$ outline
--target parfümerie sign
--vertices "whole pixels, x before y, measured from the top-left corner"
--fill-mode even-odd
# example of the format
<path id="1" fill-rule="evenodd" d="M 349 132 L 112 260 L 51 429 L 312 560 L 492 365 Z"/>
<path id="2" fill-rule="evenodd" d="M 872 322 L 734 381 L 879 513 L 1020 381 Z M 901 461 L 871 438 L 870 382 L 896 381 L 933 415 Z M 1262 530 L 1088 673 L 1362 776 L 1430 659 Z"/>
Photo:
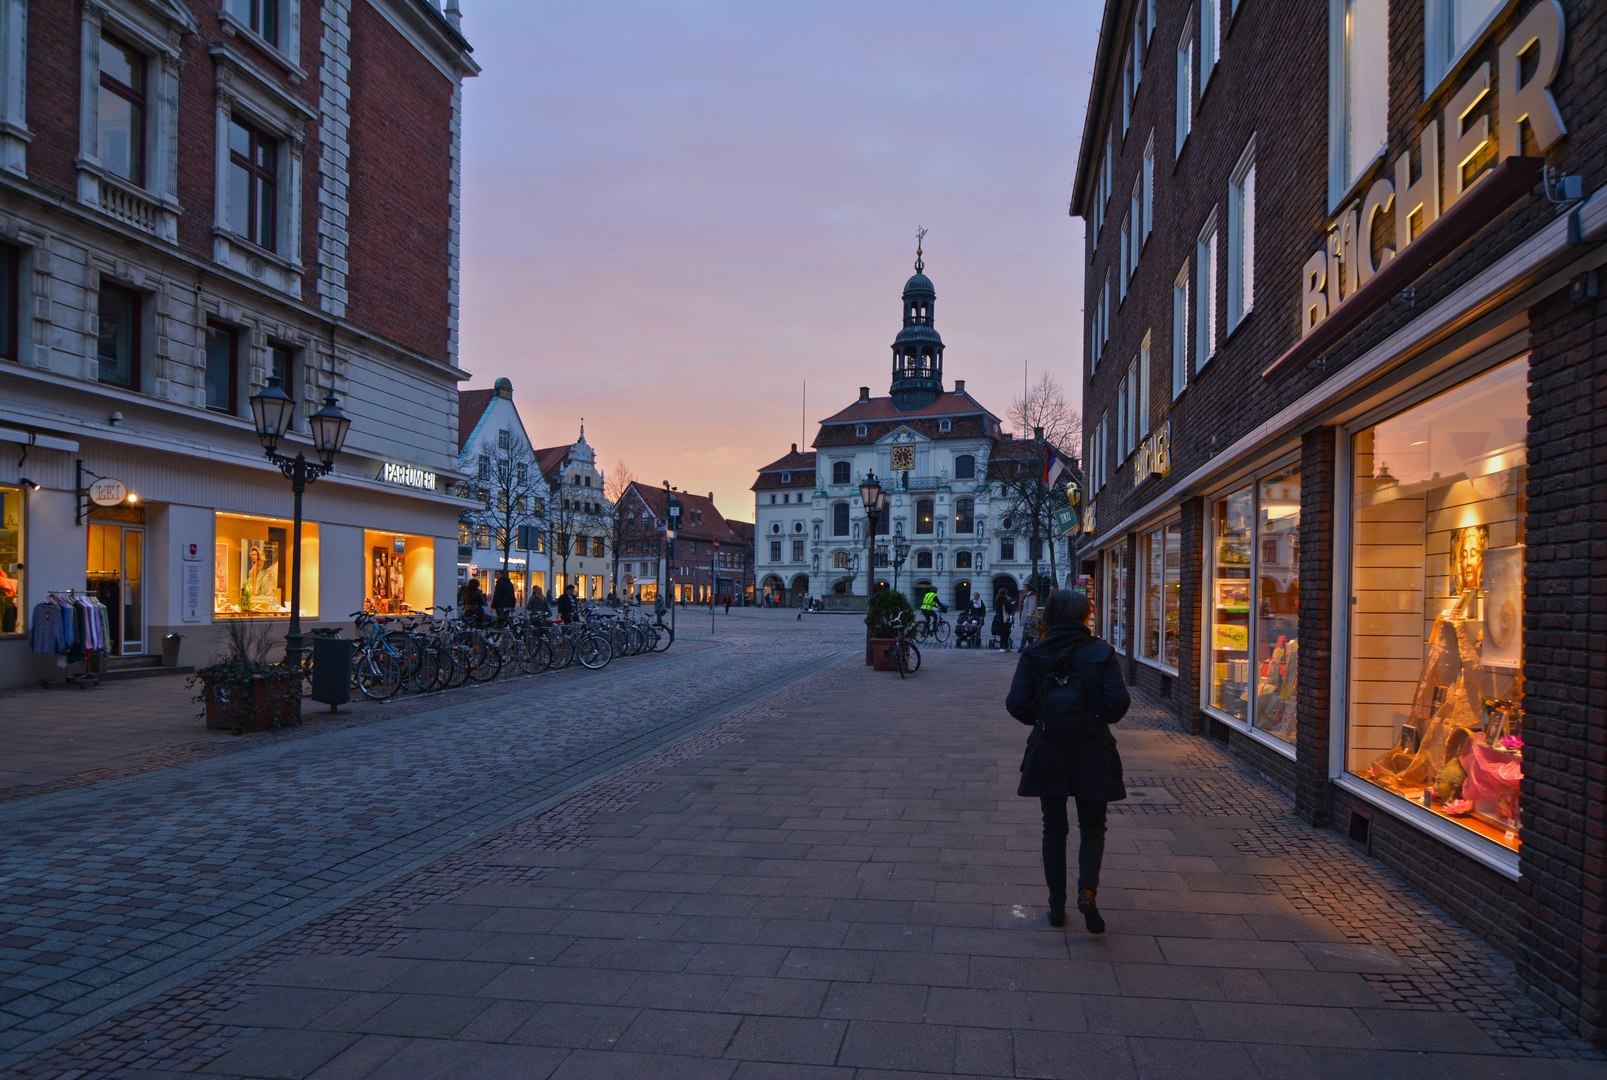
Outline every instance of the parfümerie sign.
<path id="1" fill-rule="evenodd" d="M 1345 206 L 1328 227 L 1326 245 L 1307 260 L 1301 273 L 1301 335 L 1306 337 L 1390 261 L 1409 246 L 1483 176 L 1467 177 L 1467 167 L 1485 153 L 1493 137 L 1501 160 L 1523 154 L 1522 125 L 1526 123 L 1542 156 L 1567 133 L 1549 89 L 1559 70 L 1565 42 L 1564 15 L 1556 0 L 1541 0 L 1499 44 L 1495 109 L 1474 115 L 1491 91 L 1490 62 L 1477 65 L 1447 101 L 1439 117 L 1427 123 L 1420 136 L 1421 176 L 1412 183 L 1410 148 L 1394 159 L 1393 180 L 1383 175 L 1370 185 L 1364 197 Z M 1374 221 L 1394 208 L 1394 247 L 1382 246 L 1375 254 L 1372 241 Z M 1523 82 L 1524 70 L 1533 71 Z"/>
<path id="2" fill-rule="evenodd" d="M 395 463 L 384 463 L 381 477 L 384 481 L 423 490 L 435 491 L 437 487 L 437 474 L 407 465 Z"/>

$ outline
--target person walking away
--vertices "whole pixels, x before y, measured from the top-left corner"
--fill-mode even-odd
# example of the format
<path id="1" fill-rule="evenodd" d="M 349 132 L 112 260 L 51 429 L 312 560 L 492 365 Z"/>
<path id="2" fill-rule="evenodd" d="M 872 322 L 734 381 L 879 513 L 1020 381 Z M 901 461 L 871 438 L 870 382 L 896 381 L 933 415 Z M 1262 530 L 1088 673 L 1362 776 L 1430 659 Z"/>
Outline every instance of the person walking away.
<path id="1" fill-rule="evenodd" d="M 1121 760 L 1110 726 L 1125 716 L 1131 701 L 1111 645 L 1093 636 L 1087 626 L 1091 605 L 1083 593 L 1061 590 L 1051 593 L 1044 607 L 1045 634 L 1022 653 L 1005 705 L 1008 712 L 1019 721 L 1032 726 L 1022 764 L 1018 796 L 1040 798 L 1043 822 L 1042 855 L 1052 926 L 1064 926 L 1067 889 L 1068 798 L 1075 800 L 1080 837 L 1076 903 L 1090 933 L 1103 933 L 1106 925 L 1095 904 L 1105 841 L 1108 802 L 1126 799 Z"/>
<path id="2" fill-rule="evenodd" d="M 939 597 L 934 587 L 929 585 L 921 602 L 921 610 L 925 618 L 928 634 L 935 632 L 939 613 Z"/>
<path id="3" fill-rule="evenodd" d="M 518 604 L 514 586 L 506 570 L 499 571 L 494 585 L 491 603 L 493 612 L 499 622 L 505 621 L 507 617 Z"/>
<path id="4" fill-rule="evenodd" d="M 486 597 L 478 578 L 471 577 L 464 590 L 463 599 L 464 617 L 475 624 L 485 618 Z"/>
<path id="5" fill-rule="evenodd" d="M 562 621 L 566 624 L 571 624 L 576 621 L 577 607 L 577 602 L 575 586 L 570 585 L 565 590 L 558 602 L 557 609 Z"/>
<path id="6" fill-rule="evenodd" d="M 1019 610 L 1022 627 L 1019 650 L 1024 652 L 1030 643 L 1036 629 L 1035 624 L 1038 612 L 1037 595 L 1035 588 L 1029 586 L 1022 596 Z"/>

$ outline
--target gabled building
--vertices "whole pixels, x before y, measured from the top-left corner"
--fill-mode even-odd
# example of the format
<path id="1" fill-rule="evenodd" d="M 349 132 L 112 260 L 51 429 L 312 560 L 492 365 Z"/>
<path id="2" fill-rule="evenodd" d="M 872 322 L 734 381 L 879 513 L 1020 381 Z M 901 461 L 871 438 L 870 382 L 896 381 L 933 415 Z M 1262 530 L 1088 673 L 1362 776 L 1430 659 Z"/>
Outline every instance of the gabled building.
<path id="1" fill-rule="evenodd" d="M 583 422 L 577 440 L 572 444 L 539 449 L 535 453 L 550 492 L 544 522 L 554 596 L 562 595 L 567 587 L 574 586 L 578 599 L 605 599 L 611 587 L 613 554 L 611 546 L 613 504 L 606 498 L 604 473 L 596 467 L 596 452 L 586 440 Z"/>
<path id="2" fill-rule="evenodd" d="M 762 468 L 755 483 L 755 567 L 759 594 L 769 603 L 796 604 L 806 597 L 822 598 L 829 607 L 864 608 L 868 587 L 918 593 L 931 586 L 952 605 L 966 603 L 977 592 L 990 604 L 1000 588 L 1014 596 L 1026 582 L 1031 570 L 1016 554 L 1015 532 L 998 520 L 997 486 L 988 481 L 991 460 L 1014 439 L 996 416 L 967 392 L 964 379 L 945 390 L 943 375 L 944 345 L 934 323 L 935 291 L 918 250 L 915 270 L 902 291 L 902 327 L 894 340 L 890 394 L 872 398 L 869 387 L 860 387 L 858 400 L 820 422 L 812 452 L 797 449 Z M 879 523 L 874 572 L 865 564 L 868 521 L 860 493 L 860 483 L 873 473 L 887 495 L 888 510 Z M 895 568 L 890 550 L 902 536 L 911 542 L 907 563 Z M 1040 464 L 1045 449 L 1034 443 Z"/>
<path id="3" fill-rule="evenodd" d="M 531 587 L 546 589 L 551 574 L 549 554 L 542 523 L 551 490 L 513 399 L 512 381 L 499 377 L 492 389 L 459 391 L 459 472 L 468 479 L 459 482 L 459 490 L 478 504 L 477 509 L 465 511 L 459 521 L 457 558 L 459 586 L 476 577 L 489 597 L 495 574 L 506 566 L 521 602 Z M 521 535 L 529 547 L 520 546 Z M 503 509 L 510 498 L 513 506 Z M 509 541 L 505 553 L 502 541 Z"/>

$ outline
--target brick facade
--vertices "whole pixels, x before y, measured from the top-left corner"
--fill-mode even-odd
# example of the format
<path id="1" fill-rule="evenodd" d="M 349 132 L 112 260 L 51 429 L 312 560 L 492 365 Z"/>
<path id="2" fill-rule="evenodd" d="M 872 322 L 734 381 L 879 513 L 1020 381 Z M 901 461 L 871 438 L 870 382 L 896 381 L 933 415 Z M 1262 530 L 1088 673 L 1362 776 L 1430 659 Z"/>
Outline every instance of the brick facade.
<path id="1" fill-rule="evenodd" d="M 1607 304 L 1596 298 L 1591 252 L 1607 231 L 1607 212 L 1585 200 L 1573 245 L 1558 208 L 1516 182 L 1502 198 L 1482 171 L 1438 235 L 1455 234 L 1447 253 L 1414 269 L 1347 331 L 1271 378 L 1263 374 L 1302 339 L 1302 270 L 1379 180 L 1397 180 L 1396 163 L 1406 153 L 1408 184 L 1423 176 L 1422 137 L 1436 123 L 1438 163 L 1428 180 L 1444 211 L 1454 208 L 1456 172 L 1444 169 L 1449 103 L 1489 70 L 1489 88 L 1468 116 L 1490 119 L 1490 140 L 1468 163 L 1525 177 L 1538 155 L 1559 174 L 1579 175 L 1587 197 L 1606 183 L 1602 11 L 1582 0 L 1515 4 L 1433 86 L 1426 83 L 1424 4 L 1390 4 L 1387 149 L 1345 192 L 1329 176 L 1329 7 L 1221 4 L 1220 54 L 1202 87 L 1200 5 L 1160 0 L 1147 27 L 1147 3 L 1108 3 L 1071 213 L 1086 220 L 1084 408 L 1091 463 L 1105 458 L 1104 484 L 1090 477 L 1097 528 L 1080 551 L 1095 566 L 1125 547 L 1133 598 L 1144 594 L 1133 543 L 1141 533 L 1182 514 L 1179 667 L 1170 698 L 1184 729 L 1215 738 L 1282 789 L 1306 821 L 1348 831 L 1353 810 L 1370 816 L 1370 853 L 1514 960 L 1536 1001 L 1595 1040 L 1607 1038 L 1607 611 L 1607 545 L 1601 541 L 1607 473 L 1607 372 L 1598 343 Z M 1528 495 L 1517 503 L 1525 550 L 1521 847 L 1516 858 L 1493 842 L 1443 826 L 1404 799 L 1333 770 L 1348 737 L 1351 620 L 1347 426 L 1395 410 L 1529 350 Z M 1207 605 L 1214 557 L 1210 504 L 1295 456 L 1300 466 L 1298 673 L 1294 751 L 1199 703 L 1212 674 Z M 1520 25 L 1545 26 L 1561 11 L 1564 43 L 1549 87 L 1566 133 L 1543 147 L 1530 124 L 1516 140 L 1505 117 L 1502 48 Z M 1253 138 L 1255 170 L 1254 305 L 1237 326 L 1229 326 L 1231 182 Z M 1136 480 L 1129 449 L 1115 443 L 1131 365 L 1147 337 L 1151 350 L 1140 430 L 1170 425 L 1170 470 Z M 1218 229 L 1214 289 L 1217 350 L 1200 365 L 1201 228 L 1214 216 Z M 1123 296 L 1121 235 L 1135 186 L 1153 207 Z M 1173 285 L 1183 267 L 1188 287 L 1185 388 L 1173 399 Z M 1192 49 L 1188 137 L 1177 147 L 1179 40 Z M 1397 184 L 1395 205 L 1375 222 L 1373 246 L 1395 246 L 1395 215 L 1406 198 Z M 1133 661 L 1128 671 L 1142 688 L 1160 689 L 1159 672 Z M 1152 190 L 1144 196 L 1145 150 L 1153 145 Z M 1125 101 L 1131 66 L 1142 74 Z"/>

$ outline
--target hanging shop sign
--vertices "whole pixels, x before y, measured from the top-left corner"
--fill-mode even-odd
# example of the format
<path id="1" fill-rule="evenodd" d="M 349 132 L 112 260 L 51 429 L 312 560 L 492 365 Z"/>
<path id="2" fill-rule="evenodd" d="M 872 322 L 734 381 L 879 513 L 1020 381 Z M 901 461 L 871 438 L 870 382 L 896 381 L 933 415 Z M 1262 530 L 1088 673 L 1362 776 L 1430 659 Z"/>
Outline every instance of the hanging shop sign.
<path id="1" fill-rule="evenodd" d="M 384 463 L 381 476 L 384 481 L 423 490 L 435 491 L 437 487 L 437 473 L 398 463 Z"/>
<path id="2" fill-rule="evenodd" d="M 1419 137 L 1420 177 L 1412 182 L 1411 147 L 1403 148 L 1389 173 L 1374 180 L 1362 197 L 1345 205 L 1328 225 L 1323 246 L 1311 255 L 1300 270 L 1300 340 L 1263 373 L 1273 379 L 1299 368 L 1328 347 L 1534 187 L 1543 170 L 1543 157 L 1523 156 L 1523 128 L 1526 124 L 1542 156 L 1568 133 L 1549 89 L 1560 69 L 1565 41 L 1564 13 L 1556 0 L 1541 0 L 1498 45 L 1496 96 L 1491 102 L 1491 63 L 1478 65 L 1446 102 L 1440 115 L 1426 124 Z M 1393 211 L 1393 246 L 1373 243 L 1380 217 Z M 1470 169 L 1487 161 L 1491 166 L 1469 176 Z"/>
<path id="3" fill-rule="evenodd" d="M 1135 487 L 1151 475 L 1166 475 L 1170 470 L 1170 423 L 1168 420 L 1139 444 L 1134 456 L 1134 483 Z"/>
<path id="4" fill-rule="evenodd" d="M 122 504 L 128 498 L 128 490 L 121 481 L 113 478 L 99 478 L 92 482 L 86 491 L 91 502 L 98 506 L 109 507 Z"/>
<path id="5" fill-rule="evenodd" d="M 1054 512 L 1053 519 L 1056 530 L 1061 535 L 1070 535 L 1078 531 L 1081 523 L 1078 509 L 1073 506 L 1066 506 Z"/>

